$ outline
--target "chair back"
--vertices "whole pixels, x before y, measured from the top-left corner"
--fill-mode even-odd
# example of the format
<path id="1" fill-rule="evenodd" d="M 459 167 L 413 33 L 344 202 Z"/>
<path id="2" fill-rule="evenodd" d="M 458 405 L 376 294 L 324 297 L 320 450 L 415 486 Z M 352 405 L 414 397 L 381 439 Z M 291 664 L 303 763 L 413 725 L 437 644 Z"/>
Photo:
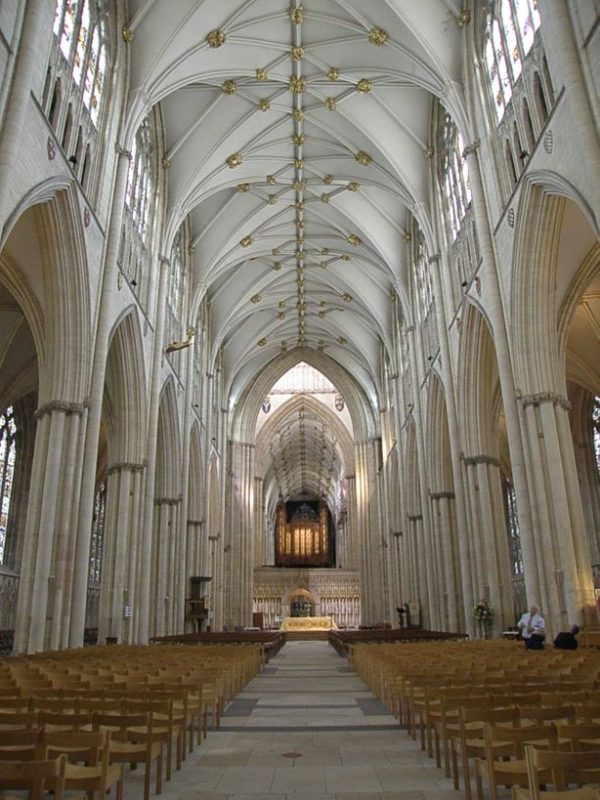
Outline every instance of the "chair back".
<path id="1" fill-rule="evenodd" d="M 65 784 L 66 756 L 62 755 L 55 759 L 28 761 L 12 761 L 0 762 L 0 790 L 10 789 L 27 790 L 29 794 L 29 800 L 42 800 L 45 790 L 51 790 L 55 800 L 64 800 Z"/>

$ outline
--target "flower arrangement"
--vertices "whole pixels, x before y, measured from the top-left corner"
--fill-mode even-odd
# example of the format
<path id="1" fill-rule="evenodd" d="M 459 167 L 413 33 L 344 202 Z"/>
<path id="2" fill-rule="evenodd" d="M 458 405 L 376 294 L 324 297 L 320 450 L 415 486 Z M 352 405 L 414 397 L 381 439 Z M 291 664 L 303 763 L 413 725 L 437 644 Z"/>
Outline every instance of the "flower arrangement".
<path id="1" fill-rule="evenodd" d="M 475 606 L 473 610 L 473 616 L 476 621 L 484 623 L 490 622 L 493 616 L 493 611 L 488 602 L 487 599 L 482 599 Z"/>

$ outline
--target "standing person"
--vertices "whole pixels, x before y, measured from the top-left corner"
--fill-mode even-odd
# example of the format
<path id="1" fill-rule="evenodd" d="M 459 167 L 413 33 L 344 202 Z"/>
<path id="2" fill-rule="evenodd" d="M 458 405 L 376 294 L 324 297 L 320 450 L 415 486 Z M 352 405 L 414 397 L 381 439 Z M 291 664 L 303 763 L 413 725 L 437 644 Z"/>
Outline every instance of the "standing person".
<path id="1" fill-rule="evenodd" d="M 555 648 L 561 649 L 574 650 L 578 648 L 578 643 L 576 636 L 579 632 L 579 626 L 575 624 L 571 626 L 570 630 L 561 632 L 557 635 L 553 643 Z"/>
<path id="2" fill-rule="evenodd" d="M 538 606 L 532 605 L 529 611 L 523 614 L 518 622 L 518 626 L 521 630 L 521 635 L 527 649 L 543 649 L 545 636 L 545 621 L 539 614 Z"/>

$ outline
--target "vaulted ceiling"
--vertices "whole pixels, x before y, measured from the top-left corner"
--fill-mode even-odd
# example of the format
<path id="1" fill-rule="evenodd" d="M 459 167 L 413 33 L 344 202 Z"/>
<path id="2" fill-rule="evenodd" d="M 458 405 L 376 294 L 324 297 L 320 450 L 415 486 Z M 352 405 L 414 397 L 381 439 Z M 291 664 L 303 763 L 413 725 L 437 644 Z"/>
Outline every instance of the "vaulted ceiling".
<path id="1" fill-rule="evenodd" d="M 194 254 L 195 303 L 209 295 L 214 352 L 222 351 L 227 395 L 239 398 L 265 366 L 284 353 L 298 349 L 299 360 L 308 350 L 328 355 L 350 375 L 377 411 L 383 353 L 391 348 L 395 301 L 406 314 L 406 253 L 410 212 L 428 232 L 432 97 L 437 97 L 462 121 L 460 80 L 465 18 L 458 0 L 233 0 L 130 0 L 131 62 L 129 128 L 132 133 L 153 104 L 160 103 L 165 127 L 168 168 L 168 223 L 171 236 L 189 216 Z"/>

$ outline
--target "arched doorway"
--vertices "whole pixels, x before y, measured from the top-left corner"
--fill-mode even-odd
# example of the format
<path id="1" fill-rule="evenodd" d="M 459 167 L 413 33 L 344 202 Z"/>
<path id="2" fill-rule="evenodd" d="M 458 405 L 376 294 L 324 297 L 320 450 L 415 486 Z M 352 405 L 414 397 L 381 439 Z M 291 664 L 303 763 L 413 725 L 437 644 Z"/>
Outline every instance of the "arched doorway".
<path id="1" fill-rule="evenodd" d="M 298 588 L 291 595 L 289 601 L 289 616 L 294 617 L 310 617 L 315 615 L 316 602 L 313 594 L 306 589 Z"/>

